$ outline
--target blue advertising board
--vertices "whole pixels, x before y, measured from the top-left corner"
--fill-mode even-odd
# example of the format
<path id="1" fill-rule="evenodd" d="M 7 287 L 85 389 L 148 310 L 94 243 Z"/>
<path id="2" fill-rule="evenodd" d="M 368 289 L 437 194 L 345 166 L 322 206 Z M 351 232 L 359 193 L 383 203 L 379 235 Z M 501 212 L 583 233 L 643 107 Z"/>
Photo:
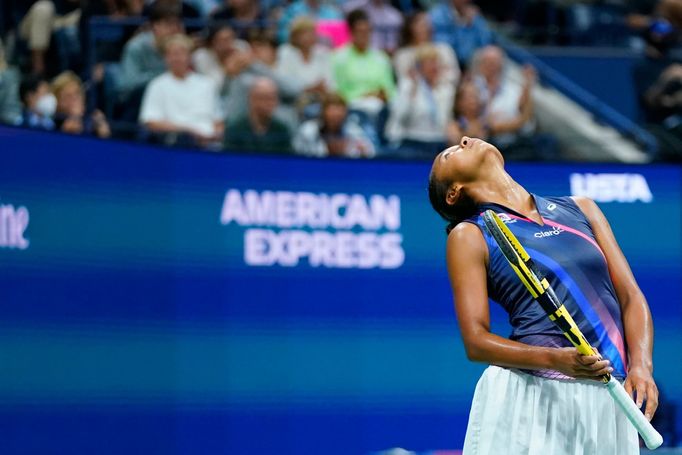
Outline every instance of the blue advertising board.
<path id="1" fill-rule="evenodd" d="M 484 366 L 467 361 L 458 332 L 444 261 L 444 224 L 430 208 L 425 190 L 430 163 L 327 160 L 205 153 L 2 128 L 0 132 L 0 328 L 0 453 L 48 453 L 371 454 L 396 446 L 418 451 L 455 450 L 462 446 L 473 388 Z M 656 328 L 655 374 L 667 399 L 682 404 L 682 365 L 677 360 L 682 349 L 682 251 L 681 171 L 680 167 L 570 164 L 509 164 L 509 173 L 532 192 L 544 195 L 585 194 L 595 198 L 605 212 L 651 306 Z M 493 329 L 504 336 L 510 333 L 504 313 L 493 308 Z"/>

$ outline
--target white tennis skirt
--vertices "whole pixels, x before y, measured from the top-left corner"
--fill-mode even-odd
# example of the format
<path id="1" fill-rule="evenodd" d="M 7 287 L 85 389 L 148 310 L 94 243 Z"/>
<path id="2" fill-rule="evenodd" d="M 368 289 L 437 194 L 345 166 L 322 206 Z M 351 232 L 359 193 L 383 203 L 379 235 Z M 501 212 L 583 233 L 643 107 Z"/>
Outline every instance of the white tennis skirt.
<path id="1" fill-rule="evenodd" d="M 611 398 L 605 386 L 597 381 L 579 380 L 571 381 L 541 378 L 518 371 L 490 365 L 484 372 L 477 384 L 471 409 L 463 451 L 463 455 L 639 455 L 639 444 L 637 432 Z"/>

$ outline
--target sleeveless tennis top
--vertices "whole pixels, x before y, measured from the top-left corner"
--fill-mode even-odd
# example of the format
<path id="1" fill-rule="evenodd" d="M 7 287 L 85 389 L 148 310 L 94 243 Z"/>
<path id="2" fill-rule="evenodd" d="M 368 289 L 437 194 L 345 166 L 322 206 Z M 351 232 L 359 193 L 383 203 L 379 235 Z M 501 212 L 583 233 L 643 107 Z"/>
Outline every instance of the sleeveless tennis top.
<path id="1" fill-rule="evenodd" d="M 589 221 L 571 197 L 540 197 L 532 194 L 544 224 L 541 225 L 502 205 L 489 203 L 479 205 L 479 214 L 465 221 L 478 225 L 483 233 L 489 252 L 489 263 L 487 273 L 488 297 L 502 306 L 509 315 L 509 321 L 512 327 L 511 339 L 530 345 L 550 347 L 564 347 L 573 346 L 550 320 L 540 305 L 533 299 L 511 267 L 486 229 L 480 213 L 488 209 L 495 211 L 524 246 L 541 272 L 546 277 L 590 344 L 609 360 L 614 370 L 612 375 L 621 380 L 625 378 L 627 371 L 627 357 L 620 306 L 609 274 L 605 257 L 597 243 Z M 568 379 L 561 372 L 550 370 L 534 370 L 526 372 L 537 376 L 562 379 Z"/>

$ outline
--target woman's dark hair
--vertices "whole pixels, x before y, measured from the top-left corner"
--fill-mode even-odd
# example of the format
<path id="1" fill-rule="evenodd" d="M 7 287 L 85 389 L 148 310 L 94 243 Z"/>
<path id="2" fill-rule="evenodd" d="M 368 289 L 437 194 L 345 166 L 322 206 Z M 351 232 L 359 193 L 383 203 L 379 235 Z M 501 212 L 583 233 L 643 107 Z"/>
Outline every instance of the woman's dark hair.
<path id="1" fill-rule="evenodd" d="M 362 22 L 369 22 L 369 17 L 365 11 L 360 9 L 355 9 L 350 12 L 346 17 L 346 21 L 349 29 L 352 31 L 357 23 Z"/>
<path id="2" fill-rule="evenodd" d="M 446 199 L 449 188 L 452 182 L 438 179 L 432 169 L 429 178 L 428 190 L 430 202 L 433 208 L 443 219 L 449 223 L 446 228 L 446 234 L 449 234 L 452 229 L 458 224 L 476 213 L 476 205 L 470 197 L 460 191 L 454 204 L 448 204 Z"/>
<path id="3" fill-rule="evenodd" d="M 403 25 L 401 29 L 400 36 L 400 47 L 405 47 L 410 45 L 413 39 L 412 28 L 419 16 L 425 14 L 423 11 L 418 11 L 412 13 L 407 16 Z"/>
<path id="4" fill-rule="evenodd" d="M 230 30 L 234 34 L 234 30 L 229 23 L 225 22 L 214 22 L 209 24 L 208 28 L 208 32 L 206 36 L 206 42 L 209 46 L 212 45 L 215 38 L 218 33 L 225 29 Z"/>

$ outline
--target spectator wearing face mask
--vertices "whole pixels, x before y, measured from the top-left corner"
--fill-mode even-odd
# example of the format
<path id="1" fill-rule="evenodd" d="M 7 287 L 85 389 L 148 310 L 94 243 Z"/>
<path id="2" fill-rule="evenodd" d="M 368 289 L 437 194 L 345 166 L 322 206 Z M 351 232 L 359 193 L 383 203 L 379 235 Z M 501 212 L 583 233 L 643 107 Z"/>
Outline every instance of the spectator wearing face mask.
<path id="1" fill-rule="evenodd" d="M 24 106 L 22 117 L 21 126 L 28 128 L 44 130 L 52 130 L 56 127 L 53 118 L 56 112 L 57 102 L 56 97 L 51 93 L 49 85 L 43 78 L 37 75 L 26 75 L 22 81 L 20 87 L 20 96 Z"/>

